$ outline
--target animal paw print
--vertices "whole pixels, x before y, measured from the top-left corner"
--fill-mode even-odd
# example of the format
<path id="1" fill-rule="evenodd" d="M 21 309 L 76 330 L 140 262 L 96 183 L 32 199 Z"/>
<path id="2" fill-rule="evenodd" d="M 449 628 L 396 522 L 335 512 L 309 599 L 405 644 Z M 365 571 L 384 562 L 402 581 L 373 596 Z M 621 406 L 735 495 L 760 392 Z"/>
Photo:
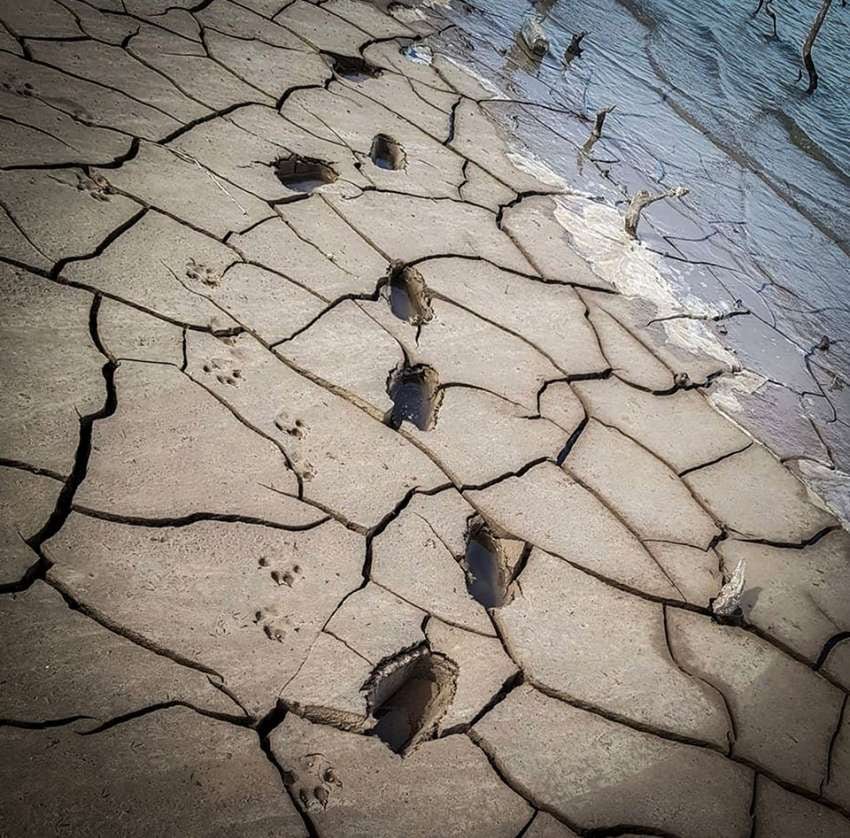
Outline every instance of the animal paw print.
<path id="1" fill-rule="evenodd" d="M 301 565 L 297 563 L 293 563 L 292 565 L 284 569 L 274 568 L 270 570 L 270 577 L 278 586 L 285 585 L 291 588 L 295 583 L 299 581 L 303 573 Z M 258 561 L 259 568 L 266 568 L 270 567 L 271 563 L 268 557 L 262 556 Z"/>
<path id="2" fill-rule="evenodd" d="M 343 784 L 333 767 L 324 755 L 316 753 L 303 756 L 298 759 L 299 767 L 297 771 L 288 773 L 285 779 L 288 785 L 293 789 L 303 809 L 308 812 L 327 809 L 333 790 L 342 788 Z"/>
<path id="3" fill-rule="evenodd" d="M 14 78 L 13 78 L 8 81 L 3 81 L 0 85 L 2 88 L 13 94 L 25 97 L 30 97 L 34 95 L 35 91 L 31 83 L 27 82 L 22 82 Z"/>
<path id="4" fill-rule="evenodd" d="M 271 571 L 270 575 L 273 581 L 278 585 L 285 585 L 291 588 L 302 575 L 302 570 L 300 565 L 296 563 L 290 569 L 280 570 L 276 569 Z"/>
<path id="5" fill-rule="evenodd" d="M 302 419 L 291 417 L 285 410 L 281 410 L 275 418 L 274 421 L 276 427 L 285 433 L 297 439 L 302 439 L 307 430 L 307 426 Z"/>
<path id="6" fill-rule="evenodd" d="M 105 177 L 99 174 L 87 175 L 81 172 L 77 172 L 77 189 L 81 191 L 87 191 L 94 199 L 102 201 L 110 201 L 109 195 L 113 193 L 113 189 Z"/>
<path id="7" fill-rule="evenodd" d="M 255 624 L 261 625 L 264 633 L 270 639 L 279 642 L 283 642 L 291 632 L 298 632 L 301 628 L 293 624 L 286 615 L 282 614 L 274 607 L 258 609 L 255 613 L 254 620 Z"/>
<path id="8" fill-rule="evenodd" d="M 310 481 L 314 479 L 316 475 L 315 467 L 299 453 L 301 452 L 296 451 L 289 454 L 292 468 L 304 481 Z"/>
<path id="9" fill-rule="evenodd" d="M 210 374 L 214 374 L 219 383 L 234 386 L 238 386 L 243 381 L 241 368 L 236 367 L 233 361 L 228 359 L 214 358 L 203 365 L 203 372 Z"/>
<path id="10" fill-rule="evenodd" d="M 221 274 L 217 271 L 204 264 L 196 262 L 194 259 L 190 259 L 186 267 L 186 276 L 190 279 L 196 280 L 207 286 L 213 287 L 218 286 L 221 280 Z"/>

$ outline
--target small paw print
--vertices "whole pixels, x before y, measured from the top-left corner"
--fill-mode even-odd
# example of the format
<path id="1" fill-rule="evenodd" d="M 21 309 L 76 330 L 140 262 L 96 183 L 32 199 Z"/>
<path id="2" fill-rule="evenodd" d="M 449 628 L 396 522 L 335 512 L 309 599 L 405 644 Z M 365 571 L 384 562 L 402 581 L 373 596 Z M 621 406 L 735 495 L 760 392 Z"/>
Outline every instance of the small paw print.
<path id="1" fill-rule="evenodd" d="M 102 201 L 110 201 L 109 195 L 113 193 L 113 189 L 105 177 L 96 173 L 90 176 L 81 172 L 77 172 L 77 189 L 81 191 L 87 191 L 94 199 Z"/>
<path id="2" fill-rule="evenodd" d="M 219 358 L 214 358 L 203 364 L 203 372 L 214 375 L 219 383 L 237 387 L 242 381 L 242 370 L 234 364 L 231 360 Z"/>
<path id="3" fill-rule="evenodd" d="M 290 563 L 282 568 L 272 566 L 272 561 L 269 557 L 264 555 L 258 559 L 258 567 L 262 569 L 269 569 L 269 576 L 276 585 L 281 586 L 293 587 L 301 578 L 303 574 L 302 566 L 297 562 Z"/>
<path id="4" fill-rule="evenodd" d="M 308 460 L 294 456 L 292 459 L 292 466 L 294 471 L 305 481 L 310 482 L 316 477 L 316 471 L 313 465 Z"/>
<path id="5" fill-rule="evenodd" d="M 290 568 L 282 570 L 276 569 L 271 571 L 270 575 L 273 581 L 278 585 L 285 585 L 291 588 L 298 581 L 302 574 L 302 570 L 300 564 L 295 563 Z"/>
<path id="6" fill-rule="evenodd" d="M 254 619 L 254 623 L 260 625 L 267 638 L 279 642 L 283 642 L 293 631 L 296 633 L 300 630 L 299 626 L 293 624 L 286 615 L 281 614 L 277 609 L 273 607 L 259 609 L 255 612 Z"/>
<path id="7" fill-rule="evenodd" d="M 291 417 L 285 410 L 281 410 L 275 418 L 274 421 L 276 427 L 288 435 L 298 439 L 303 438 L 307 430 L 307 426 L 302 419 Z"/>
<path id="8" fill-rule="evenodd" d="M 309 754 L 300 758 L 298 768 L 295 772 L 288 772 L 285 781 L 296 793 L 298 801 L 304 810 L 309 812 L 324 810 L 328 807 L 333 790 L 343 788 L 343 783 L 330 763 L 323 754 Z"/>
<path id="9" fill-rule="evenodd" d="M 186 276 L 190 279 L 196 280 L 207 286 L 213 287 L 218 286 L 221 281 L 221 274 L 217 271 L 204 264 L 196 262 L 194 259 L 190 259 L 186 267 Z"/>
<path id="10" fill-rule="evenodd" d="M 27 82 L 22 82 L 13 78 L 11 80 L 2 82 L 0 85 L 4 89 L 13 94 L 25 97 L 30 97 L 34 95 L 35 91 L 31 83 Z"/>

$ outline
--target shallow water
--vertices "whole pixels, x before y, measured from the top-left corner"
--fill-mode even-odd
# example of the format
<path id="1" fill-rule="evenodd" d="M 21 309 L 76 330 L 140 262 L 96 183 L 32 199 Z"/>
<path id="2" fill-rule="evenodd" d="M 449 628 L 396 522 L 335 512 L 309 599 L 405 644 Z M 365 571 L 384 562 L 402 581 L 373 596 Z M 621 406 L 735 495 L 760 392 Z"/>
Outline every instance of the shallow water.
<path id="1" fill-rule="evenodd" d="M 822 80 L 812 96 L 804 94 L 805 81 L 797 82 L 800 46 L 816 9 L 815 3 L 774 4 L 779 16 L 778 40 L 770 39 L 771 21 L 764 13 L 752 20 L 753 2 L 683 4 L 669 0 L 584 0 L 530 4 L 497 0 L 463 17 L 463 27 L 477 36 L 473 59 L 498 70 L 500 75 L 533 96 L 549 86 L 557 95 L 556 103 L 589 115 L 605 105 L 618 105 L 608 124 L 622 162 L 635 166 L 648 181 L 670 185 L 683 180 L 691 186 L 705 219 L 722 219 L 732 226 L 749 226 L 753 247 L 774 255 L 778 222 L 798 222 L 787 211 L 793 207 L 823 234 L 800 254 L 795 247 L 793 264 L 824 262 L 827 267 L 834 258 L 820 259 L 816 248 L 831 240 L 841 253 L 850 251 L 850 109 L 846 92 L 850 87 L 850 64 L 845 53 L 850 37 L 850 10 L 834 3 L 812 51 Z M 553 47 L 543 62 L 535 62 L 517 43 L 515 33 L 531 7 L 541 13 Z M 573 32 L 587 30 L 583 55 L 565 69 L 561 58 Z M 764 186 L 751 193 L 740 178 L 752 177 Z"/>
<path id="2" fill-rule="evenodd" d="M 708 315 L 746 309 L 750 314 L 703 327 L 717 354 L 728 351 L 740 366 L 784 393 L 785 415 L 757 415 L 749 426 L 757 435 L 766 428 L 785 442 L 811 433 L 810 420 L 816 422 L 824 443 L 789 453 L 850 472 L 850 389 L 850 108 L 849 9 L 834 1 L 812 51 L 821 83 L 809 97 L 799 52 L 820 0 L 772 2 L 778 17 L 778 38 L 772 38 L 772 20 L 763 12 L 752 18 L 758 0 L 684 4 L 677 0 L 553 0 L 526 2 L 453 0 L 442 12 L 458 27 L 444 34 L 441 46 L 512 100 L 488 108 L 532 155 L 563 177 L 570 188 L 600 201 L 586 218 L 590 250 L 616 229 L 628 197 L 640 189 L 659 191 L 683 184 L 691 190 L 685 199 L 654 204 L 641 221 L 640 238 L 646 249 L 625 293 L 645 293 L 657 303 L 667 295 L 693 313 Z M 525 17 L 533 11 L 540 15 L 552 47 L 542 61 L 529 54 L 517 37 Z M 591 130 L 596 111 L 615 104 L 589 162 L 579 152 Z M 582 54 L 567 65 L 562 59 L 573 34 L 585 30 Z M 641 277 L 643 261 L 651 268 L 652 280 Z M 591 226 L 603 231 L 594 244 Z M 815 349 L 828 336 L 828 351 Z"/>

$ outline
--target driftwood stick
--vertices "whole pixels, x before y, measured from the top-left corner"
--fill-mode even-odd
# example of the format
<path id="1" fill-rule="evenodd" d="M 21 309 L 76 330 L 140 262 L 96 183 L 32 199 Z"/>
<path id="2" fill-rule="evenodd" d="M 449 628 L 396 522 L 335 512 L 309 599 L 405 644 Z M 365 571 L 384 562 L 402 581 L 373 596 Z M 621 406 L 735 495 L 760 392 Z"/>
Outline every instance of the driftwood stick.
<path id="1" fill-rule="evenodd" d="M 772 7 L 772 0 L 759 0 L 758 6 L 756 8 L 751 14 L 751 19 L 755 19 L 758 15 L 762 8 L 764 8 L 765 12 L 772 20 L 773 31 L 772 38 L 775 39 L 778 37 L 777 26 L 777 17 Z"/>
<path id="2" fill-rule="evenodd" d="M 824 0 L 814 21 L 803 46 L 802 53 L 803 62 L 806 70 L 809 76 L 809 83 L 806 93 L 811 94 L 816 90 L 818 85 L 818 75 L 813 61 L 811 55 L 811 51 L 817 36 L 833 0 Z"/>
<path id="3" fill-rule="evenodd" d="M 765 9 L 766 13 L 770 16 L 772 20 L 773 30 L 772 39 L 778 39 L 777 22 L 777 17 L 773 9 L 771 4 L 771 0 L 767 0 L 765 5 Z"/>
<path id="4" fill-rule="evenodd" d="M 690 190 L 682 186 L 678 186 L 661 193 L 653 194 L 645 190 L 638 191 L 632 198 L 625 216 L 625 231 L 633 239 L 637 239 L 637 227 L 643 210 L 649 205 L 663 199 L 683 197 Z"/>
<path id="5" fill-rule="evenodd" d="M 574 59 L 580 57 L 582 54 L 583 50 L 581 46 L 581 41 L 589 34 L 585 31 L 580 32 L 572 35 L 571 41 L 565 52 L 564 60 L 566 64 L 570 64 Z"/>
<path id="6" fill-rule="evenodd" d="M 590 135 L 583 145 L 581 150 L 584 155 L 588 155 L 595 144 L 602 137 L 602 131 L 606 116 L 615 109 L 616 105 L 611 105 L 600 110 L 596 114 L 594 126 Z"/>

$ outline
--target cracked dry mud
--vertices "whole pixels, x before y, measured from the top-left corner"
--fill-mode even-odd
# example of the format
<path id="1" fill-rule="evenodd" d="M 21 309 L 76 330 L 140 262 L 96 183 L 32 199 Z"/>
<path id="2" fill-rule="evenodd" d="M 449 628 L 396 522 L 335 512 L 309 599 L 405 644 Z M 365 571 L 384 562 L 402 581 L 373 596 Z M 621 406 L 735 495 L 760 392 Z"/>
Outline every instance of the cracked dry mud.
<path id="1" fill-rule="evenodd" d="M 482 104 L 494 94 L 442 54 L 425 19 L 356 0 L 2 0 L 0 212 L 3 371 L 0 584 L 0 835 L 550 836 L 850 836 L 850 536 L 770 451 L 712 409 L 704 395 L 717 371 L 710 358 L 675 355 L 634 328 L 638 305 L 585 263 L 558 222 L 550 196 L 565 190 L 521 163 Z M 741 560 L 747 569 L 739 626 L 713 620 L 710 603 Z M 431 64 L 409 59 L 426 42 L 433 44 Z"/>

